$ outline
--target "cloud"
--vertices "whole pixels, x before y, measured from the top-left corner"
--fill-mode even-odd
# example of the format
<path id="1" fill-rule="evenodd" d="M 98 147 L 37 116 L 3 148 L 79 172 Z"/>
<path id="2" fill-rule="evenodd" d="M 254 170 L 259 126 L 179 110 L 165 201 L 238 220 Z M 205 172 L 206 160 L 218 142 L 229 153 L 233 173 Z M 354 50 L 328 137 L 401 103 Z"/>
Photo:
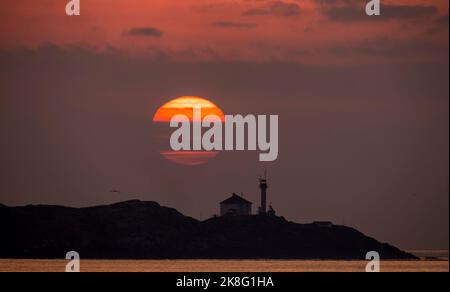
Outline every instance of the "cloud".
<path id="1" fill-rule="evenodd" d="M 126 34 L 124 35 L 133 36 L 152 37 L 162 37 L 164 33 L 164 32 L 156 28 L 150 27 L 139 27 L 135 28 L 132 28 L 124 33 Z"/>
<path id="2" fill-rule="evenodd" d="M 255 23 L 237 22 L 229 21 L 220 21 L 212 23 L 212 26 L 223 28 L 229 28 L 248 29 L 257 27 L 257 24 Z"/>
<path id="3" fill-rule="evenodd" d="M 315 0 L 316 3 L 323 5 L 330 5 L 345 4 L 349 5 L 350 4 L 355 4 L 361 1 L 355 0 Z"/>
<path id="4" fill-rule="evenodd" d="M 278 2 L 273 2 L 269 5 L 259 8 L 255 8 L 244 11 L 243 15 L 247 16 L 251 16 L 270 15 L 281 17 L 287 17 L 296 16 L 300 14 L 301 10 L 299 5 L 295 3 L 288 3 L 280 1 L 276 1 Z"/>
<path id="5" fill-rule="evenodd" d="M 449 27 L 449 14 L 445 14 L 445 15 L 438 16 L 434 21 L 431 28 L 426 32 L 429 34 L 431 34 L 443 32 L 447 31 L 448 33 Z"/>
<path id="6" fill-rule="evenodd" d="M 382 7 L 382 18 L 401 19 L 407 19 L 411 20 L 422 19 L 427 19 L 436 16 L 438 13 L 438 8 L 435 6 L 411 5 L 413 6 L 401 5 L 386 5 Z"/>
<path id="7" fill-rule="evenodd" d="M 449 14 L 445 14 L 447 15 L 443 15 L 437 18 L 436 23 L 439 25 L 448 29 L 449 25 Z"/>
<path id="8" fill-rule="evenodd" d="M 381 16 L 372 17 L 366 16 L 364 3 L 347 0 L 340 1 L 334 0 L 315 0 L 320 3 L 323 4 L 322 11 L 328 18 L 334 21 L 341 22 L 369 21 L 376 20 L 411 20 L 409 21 L 426 20 L 438 16 L 438 9 L 436 6 L 414 5 L 390 5 L 386 4 L 381 6 Z M 334 5 L 337 3 L 346 3 L 343 5 Z"/>
<path id="9" fill-rule="evenodd" d="M 394 39 L 387 37 L 377 37 L 372 39 L 368 39 L 350 44 L 344 45 L 338 45 L 330 47 L 330 51 L 340 57 L 352 57 L 365 56 L 389 58 L 393 58 L 397 60 L 406 57 L 418 58 L 431 55 L 436 56 L 441 56 L 441 60 L 444 60 L 448 54 L 448 46 L 445 46 L 425 41 L 422 39 L 402 40 Z"/>

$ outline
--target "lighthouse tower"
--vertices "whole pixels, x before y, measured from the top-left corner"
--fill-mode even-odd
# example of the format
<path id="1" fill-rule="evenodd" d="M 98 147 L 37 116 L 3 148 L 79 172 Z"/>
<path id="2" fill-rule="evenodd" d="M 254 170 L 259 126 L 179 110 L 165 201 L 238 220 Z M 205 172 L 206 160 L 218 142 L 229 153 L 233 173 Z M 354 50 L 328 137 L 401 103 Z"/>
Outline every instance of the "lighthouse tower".
<path id="1" fill-rule="evenodd" d="M 259 208 L 259 214 L 261 215 L 265 215 L 267 212 L 267 187 L 268 189 L 267 180 L 267 176 L 266 171 L 264 177 L 260 177 L 259 180 L 259 186 L 261 194 L 261 205 Z"/>

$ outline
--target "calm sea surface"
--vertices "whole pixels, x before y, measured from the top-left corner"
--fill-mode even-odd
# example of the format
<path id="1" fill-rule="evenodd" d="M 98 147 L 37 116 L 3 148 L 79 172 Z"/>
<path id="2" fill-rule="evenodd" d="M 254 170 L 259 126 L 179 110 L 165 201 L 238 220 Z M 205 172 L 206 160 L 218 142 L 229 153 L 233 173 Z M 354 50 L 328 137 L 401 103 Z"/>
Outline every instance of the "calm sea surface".
<path id="1" fill-rule="evenodd" d="M 290 261 L 278 260 L 233 260 L 229 261 L 221 260 L 81 260 L 81 272 L 146 272 L 310 272 L 314 271 L 321 272 L 364 272 L 367 262 L 363 261 L 300 261 L 294 260 Z M 0 260 L 0 272 L 63 272 L 67 263 L 65 260 Z M 381 261 L 381 271 L 390 272 L 449 272 L 449 264 L 448 260 L 395 261 Z"/>

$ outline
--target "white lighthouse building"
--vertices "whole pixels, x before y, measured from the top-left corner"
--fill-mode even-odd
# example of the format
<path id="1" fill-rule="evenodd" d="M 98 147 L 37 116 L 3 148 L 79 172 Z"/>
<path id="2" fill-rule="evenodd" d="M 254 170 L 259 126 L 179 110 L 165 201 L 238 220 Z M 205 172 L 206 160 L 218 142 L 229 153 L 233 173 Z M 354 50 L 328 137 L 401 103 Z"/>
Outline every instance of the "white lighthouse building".
<path id="1" fill-rule="evenodd" d="M 220 216 L 246 216 L 252 214 L 252 202 L 244 199 L 243 195 L 240 196 L 234 193 L 233 192 L 232 196 L 225 200 L 220 203 Z M 267 181 L 267 176 L 265 173 L 264 177 L 259 177 L 260 201 L 260 205 L 258 209 L 257 214 L 262 215 L 274 216 L 276 215 L 275 211 L 271 205 L 267 208 L 267 190 L 268 186 Z"/>
<path id="2" fill-rule="evenodd" d="M 240 196 L 234 193 L 233 194 L 230 198 L 229 198 L 225 200 L 220 203 L 220 216 L 242 216 L 251 215 L 252 209 L 252 202 L 249 201 L 243 198 L 243 196 Z"/>

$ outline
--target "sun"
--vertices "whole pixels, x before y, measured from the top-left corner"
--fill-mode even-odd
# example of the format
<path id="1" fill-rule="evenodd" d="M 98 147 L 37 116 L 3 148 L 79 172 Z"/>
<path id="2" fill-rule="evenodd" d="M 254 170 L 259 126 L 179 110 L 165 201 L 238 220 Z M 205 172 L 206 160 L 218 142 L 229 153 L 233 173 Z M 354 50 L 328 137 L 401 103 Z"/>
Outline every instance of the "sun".
<path id="1" fill-rule="evenodd" d="M 222 121 L 224 121 L 224 114 L 220 108 L 213 103 L 207 99 L 201 97 L 193 96 L 184 96 L 174 99 L 173 99 L 166 103 L 158 109 L 153 118 L 153 122 L 159 122 L 168 123 L 175 115 L 179 115 L 181 114 L 187 116 L 192 123 L 193 119 L 193 111 L 194 107 L 200 107 L 202 115 L 201 116 L 202 119 L 209 115 L 215 115 L 221 118 Z"/>
<path id="2" fill-rule="evenodd" d="M 203 120 L 206 116 L 211 115 L 218 116 L 223 123 L 225 120 L 225 116 L 222 110 L 216 105 L 208 99 L 196 96 L 183 96 L 171 100 L 160 107 L 153 116 L 153 122 L 162 126 L 166 124 L 169 124 L 172 118 L 177 115 L 184 115 L 188 117 L 191 122 L 201 122 L 199 121 L 194 121 L 194 108 L 196 107 L 201 109 L 201 119 Z M 187 166 L 194 166 L 206 164 L 213 158 L 217 156 L 220 153 L 216 151 L 176 151 L 163 149 L 159 153 L 170 162 Z M 164 136 L 168 141 L 168 135 L 163 135 Z"/>

